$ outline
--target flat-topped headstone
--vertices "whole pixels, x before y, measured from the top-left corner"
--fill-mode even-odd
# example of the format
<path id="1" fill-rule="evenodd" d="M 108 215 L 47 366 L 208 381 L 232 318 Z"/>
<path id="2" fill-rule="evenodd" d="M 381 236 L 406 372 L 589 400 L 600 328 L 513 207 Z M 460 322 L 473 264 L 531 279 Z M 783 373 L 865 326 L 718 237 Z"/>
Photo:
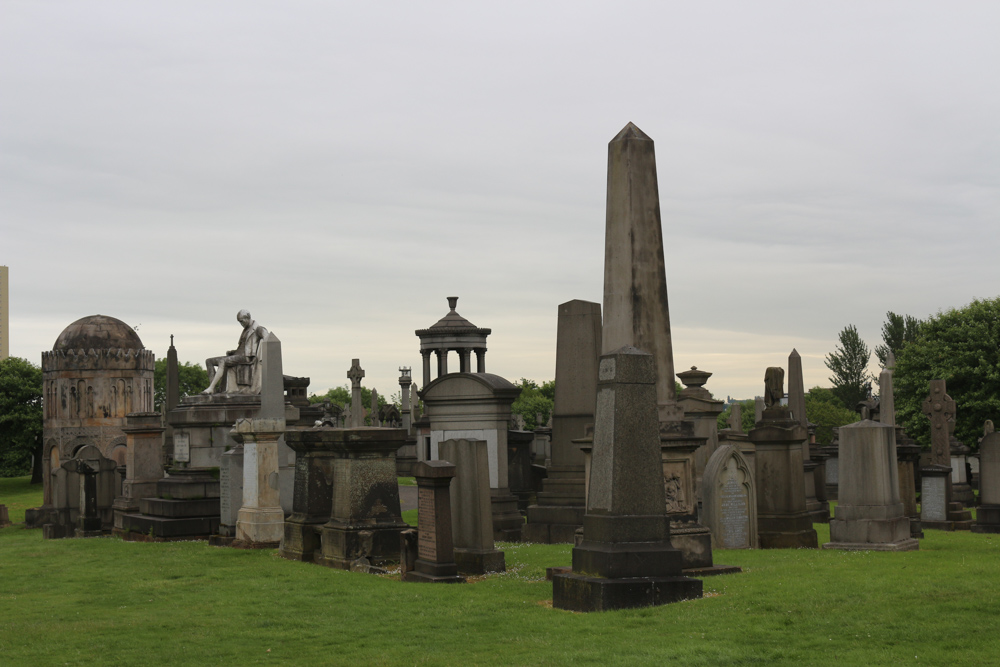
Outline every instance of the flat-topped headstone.
<path id="1" fill-rule="evenodd" d="M 237 445 L 222 455 L 220 467 L 220 515 L 219 532 L 221 536 L 235 538 L 238 513 L 242 505 L 243 496 L 244 452 L 242 445 Z"/>
<path id="2" fill-rule="evenodd" d="M 455 475 L 455 466 L 446 461 L 421 461 L 414 465 L 413 471 L 418 487 L 418 534 L 417 557 L 412 568 L 403 573 L 403 580 L 442 583 L 460 583 L 466 580 L 457 574 L 457 565 L 455 561 L 452 528 L 450 485 Z"/>
<path id="3" fill-rule="evenodd" d="M 929 526 L 931 522 L 946 522 L 948 518 L 947 484 L 951 471 L 950 466 L 933 465 L 921 467 L 921 523 Z"/>
<path id="4" fill-rule="evenodd" d="M 979 445 L 980 449 L 979 475 L 980 505 L 977 509 L 977 517 L 976 522 L 972 527 L 973 532 L 988 533 L 1000 533 L 1000 433 L 994 431 L 992 421 L 987 421 L 984 435 Z"/>
<path id="5" fill-rule="evenodd" d="M 451 484 L 450 494 L 454 556 L 459 572 L 463 574 L 480 574 L 505 571 L 504 553 L 494 548 L 487 442 L 482 440 L 450 439 L 439 443 L 440 459 L 455 464 L 455 477 Z"/>

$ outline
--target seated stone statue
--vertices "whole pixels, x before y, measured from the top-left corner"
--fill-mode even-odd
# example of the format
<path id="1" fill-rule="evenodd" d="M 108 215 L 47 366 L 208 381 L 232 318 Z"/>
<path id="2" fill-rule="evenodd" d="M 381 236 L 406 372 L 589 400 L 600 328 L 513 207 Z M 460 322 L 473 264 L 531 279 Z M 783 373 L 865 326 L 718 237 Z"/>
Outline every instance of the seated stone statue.
<path id="1" fill-rule="evenodd" d="M 202 394 L 223 393 L 259 394 L 261 389 L 260 356 L 260 345 L 268 333 L 267 329 L 255 322 L 246 309 L 238 311 L 237 319 L 243 327 L 236 350 L 227 351 L 225 356 L 210 358 L 205 361 L 211 384 Z"/>

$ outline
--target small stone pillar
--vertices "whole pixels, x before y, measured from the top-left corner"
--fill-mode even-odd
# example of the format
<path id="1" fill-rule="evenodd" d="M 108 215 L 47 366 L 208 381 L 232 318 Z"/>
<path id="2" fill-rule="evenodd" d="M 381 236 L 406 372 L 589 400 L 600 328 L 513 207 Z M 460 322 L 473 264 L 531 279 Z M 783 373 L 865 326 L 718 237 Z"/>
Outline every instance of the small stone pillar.
<path id="1" fill-rule="evenodd" d="M 572 551 L 572 572 L 553 575 L 553 606 L 578 611 L 599 611 L 656 605 L 702 597 L 701 580 L 681 576 L 682 554 L 670 544 L 670 521 L 667 515 L 661 466 L 659 422 L 657 412 L 657 371 L 653 356 L 627 345 L 600 359 L 590 486 L 584 523 L 584 541 Z"/>
<path id="2" fill-rule="evenodd" d="M 228 539 L 229 544 L 236 536 L 236 529 L 238 514 L 243 504 L 244 474 L 244 448 L 242 444 L 237 444 L 221 456 L 220 471 L 220 516 L 219 535 Z M 228 540 L 220 540 L 218 545 L 222 545 Z"/>
<path id="3" fill-rule="evenodd" d="M 5 505 L 0 504 L 0 528 L 6 527 L 11 525 L 8 509 Z"/>
<path id="4" fill-rule="evenodd" d="M 462 439 L 451 439 L 439 443 L 440 458 L 455 465 L 456 470 L 451 497 L 451 512 L 453 524 L 454 558 L 460 573 L 472 575 L 506 571 L 504 553 L 494 548 L 493 527 L 487 442 Z"/>
<path id="5" fill-rule="evenodd" d="M 896 436 L 897 466 L 899 479 L 900 499 L 904 506 L 904 513 L 910 518 L 911 538 L 923 538 L 920 516 L 916 500 L 916 474 L 919 469 L 920 447 L 907 437 L 904 430 L 896 426 Z"/>
<path id="6" fill-rule="evenodd" d="M 707 462 L 719 445 L 718 432 L 718 417 L 725 409 L 724 402 L 713 398 L 712 394 L 704 386 L 713 373 L 692 366 L 690 370 L 681 372 L 676 374 L 685 387 L 678 396 L 680 406 L 683 408 L 685 418 L 694 422 L 694 436 L 705 439 L 705 443 L 697 448 L 694 453 L 695 495 L 699 503 L 702 501 L 702 480 Z"/>
<path id="7" fill-rule="evenodd" d="M 977 510 L 977 520 L 970 530 L 980 533 L 1000 533 L 1000 434 L 992 430 L 992 423 L 990 423 L 986 433 L 980 443 L 980 466 L 979 470 L 980 504 Z"/>
<path id="8" fill-rule="evenodd" d="M 157 482 L 164 477 L 163 436 L 165 429 L 161 424 L 161 414 L 156 412 L 127 414 L 125 425 L 122 429 L 126 435 L 125 477 L 122 483 L 122 493 L 114 500 L 114 534 L 120 536 L 124 533 L 124 515 L 139 512 L 139 499 L 157 496 Z"/>
<path id="9" fill-rule="evenodd" d="M 767 404 L 757 425 L 748 435 L 755 448 L 755 479 L 757 491 L 758 534 L 761 548 L 818 548 L 817 532 L 812 528 L 812 516 L 806 509 L 805 486 L 803 478 L 802 444 L 808 432 L 791 414 L 788 408 L 779 404 L 783 388 L 783 369 L 768 367 L 765 381 L 767 386 Z"/>
<path id="10" fill-rule="evenodd" d="M 320 426 L 307 429 L 289 429 L 285 434 L 286 443 L 296 454 L 296 464 L 292 513 L 285 521 L 279 553 L 282 557 L 292 560 L 313 561 L 321 550 L 320 530 L 330 518 L 333 498 L 334 456 L 327 439 L 322 434 L 328 430 Z"/>
<path id="11" fill-rule="evenodd" d="M 824 544 L 823 549 L 895 551 L 915 550 L 920 547 L 918 541 L 910 537 L 909 517 L 904 514 L 904 506 L 899 497 L 899 485 L 893 426 L 869 420 L 840 427 L 840 498 L 834 517 L 830 521 L 831 542 Z"/>
<path id="12" fill-rule="evenodd" d="M 429 461 L 416 464 L 413 471 L 418 487 L 418 538 L 417 557 L 411 570 L 404 572 L 403 581 L 445 583 L 465 583 L 465 578 L 457 575 L 452 534 L 452 525 L 450 485 L 455 475 L 456 466 L 446 461 Z"/>
<path id="13" fill-rule="evenodd" d="M 244 459 L 243 503 L 237 515 L 236 540 L 241 546 L 266 547 L 277 547 L 283 535 L 284 513 L 280 504 L 278 470 L 278 439 L 284 433 L 285 423 L 283 419 L 240 419 L 233 428 L 232 437 L 243 443 Z"/>

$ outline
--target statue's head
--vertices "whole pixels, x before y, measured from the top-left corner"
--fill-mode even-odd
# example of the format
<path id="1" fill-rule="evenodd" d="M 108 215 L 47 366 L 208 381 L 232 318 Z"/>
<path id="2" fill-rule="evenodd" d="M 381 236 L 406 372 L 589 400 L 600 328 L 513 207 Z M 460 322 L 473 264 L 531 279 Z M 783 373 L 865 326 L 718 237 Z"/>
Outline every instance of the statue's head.
<path id="1" fill-rule="evenodd" d="M 238 312 L 237 317 L 238 322 L 245 327 L 252 319 L 250 314 L 248 310 L 243 309 Z"/>

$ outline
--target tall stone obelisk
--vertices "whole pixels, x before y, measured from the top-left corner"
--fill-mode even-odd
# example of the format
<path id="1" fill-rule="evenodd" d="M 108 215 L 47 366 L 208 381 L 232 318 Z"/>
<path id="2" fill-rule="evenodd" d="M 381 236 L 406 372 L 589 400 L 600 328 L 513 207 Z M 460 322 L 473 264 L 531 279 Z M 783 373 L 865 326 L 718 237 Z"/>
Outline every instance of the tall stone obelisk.
<path id="1" fill-rule="evenodd" d="M 697 522 L 695 452 L 708 438 L 695 435 L 693 422 L 685 419 L 676 394 L 654 142 L 632 122 L 609 142 L 606 223 L 604 302 L 602 336 L 602 354 L 609 354 L 629 345 L 651 355 L 655 364 L 657 416 L 660 433 L 662 475 L 664 479 L 666 511 L 671 522 L 671 544 L 682 553 L 684 567 L 687 572 L 717 570 L 712 561 L 711 532 Z"/>
<path id="2" fill-rule="evenodd" d="M 674 371 L 654 146 L 654 141 L 631 122 L 609 144 L 607 193 L 602 354 L 608 354 L 626 345 L 633 346 L 652 355 L 656 363 L 658 416 L 661 424 L 679 422 L 684 416 L 676 402 Z"/>

